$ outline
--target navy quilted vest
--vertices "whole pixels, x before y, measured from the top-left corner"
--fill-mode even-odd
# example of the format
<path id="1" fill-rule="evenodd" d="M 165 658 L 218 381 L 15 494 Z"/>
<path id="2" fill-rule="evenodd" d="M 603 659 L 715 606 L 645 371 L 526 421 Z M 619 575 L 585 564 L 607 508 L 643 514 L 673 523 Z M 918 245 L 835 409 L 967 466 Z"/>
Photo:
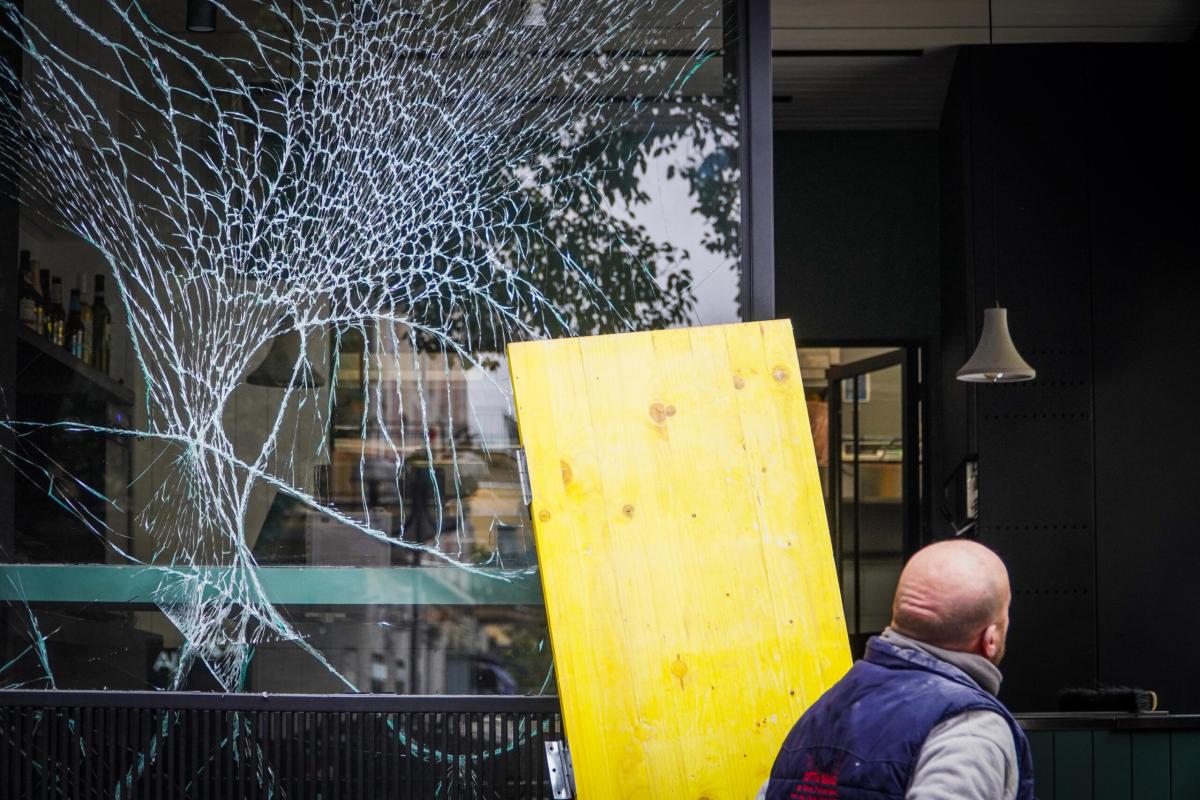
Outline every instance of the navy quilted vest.
<path id="1" fill-rule="evenodd" d="M 767 796 L 768 800 L 903 800 L 923 744 L 930 731 L 946 718 L 969 710 L 984 709 L 999 713 L 1009 724 L 1017 747 L 1019 771 L 1018 800 L 1030 800 L 1034 797 L 1032 761 L 1026 737 L 1004 706 L 957 668 L 923 652 L 896 646 L 875 636 L 868 642 L 865 658 L 858 662 L 803 715 L 788 735 L 773 766 Z"/>

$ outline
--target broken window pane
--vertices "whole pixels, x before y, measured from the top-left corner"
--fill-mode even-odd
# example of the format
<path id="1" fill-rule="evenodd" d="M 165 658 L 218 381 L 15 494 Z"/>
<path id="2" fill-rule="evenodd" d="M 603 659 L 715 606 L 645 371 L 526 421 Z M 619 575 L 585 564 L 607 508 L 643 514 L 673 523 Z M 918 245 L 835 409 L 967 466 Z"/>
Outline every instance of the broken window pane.
<path id="1" fill-rule="evenodd" d="M 0 541 L 4 683 L 23 686 L 211 688 L 240 691 L 544 692 L 553 681 L 503 347 L 510 341 L 739 319 L 739 122 L 734 71 L 736 38 L 716 1 L 611 0 L 583 3 L 295 0 L 217 2 L 215 33 L 186 32 L 183 2 L 73 2 L 29 3 L 8 36 L 24 57 L 0 71 L 0 164 L 12 171 L 21 205 L 19 232 L 32 315 L 18 332 L 3 444 L 12 496 Z"/>

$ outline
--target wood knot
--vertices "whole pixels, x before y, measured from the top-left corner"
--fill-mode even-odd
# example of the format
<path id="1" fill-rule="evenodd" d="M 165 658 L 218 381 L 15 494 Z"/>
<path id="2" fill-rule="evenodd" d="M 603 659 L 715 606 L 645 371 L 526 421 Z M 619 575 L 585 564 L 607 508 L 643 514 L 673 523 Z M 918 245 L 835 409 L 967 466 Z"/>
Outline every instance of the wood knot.
<path id="1" fill-rule="evenodd" d="M 634 514 L 634 506 L 631 504 L 627 504 L 622 507 L 622 512 L 627 518 L 632 518 Z"/>
<path id="2" fill-rule="evenodd" d="M 656 424 L 663 424 L 667 418 L 674 416 L 677 412 L 674 405 L 660 403 L 656 402 L 651 405 L 649 411 L 649 415 Z"/>
<path id="3" fill-rule="evenodd" d="M 573 480 L 573 471 L 568 462 L 564 460 L 560 460 L 560 467 L 563 485 L 567 485 Z"/>
<path id="4" fill-rule="evenodd" d="M 679 682 L 681 690 L 686 688 L 684 678 L 688 671 L 688 665 L 682 660 L 681 656 L 677 655 L 676 659 L 670 666 L 670 672 Z"/>
<path id="5" fill-rule="evenodd" d="M 772 373 L 774 380 L 782 383 L 788 379 L 788 373 L 786 369 L 776 366 Z"/>
<path id="6" fill-rule="evenodd" d="M 538 518 L 541 522 L 545 522 L 550 520 L 551 516 L 550 511 L 543 510 L 538 513 Z"/>
<path id="7" fill-rule="evenodd" d="M 744 388 L 745 382 L 743 378 L 739 375 L 735 375 L 733 379 L 733 384 L 736 390 L 740 390 Z"/>

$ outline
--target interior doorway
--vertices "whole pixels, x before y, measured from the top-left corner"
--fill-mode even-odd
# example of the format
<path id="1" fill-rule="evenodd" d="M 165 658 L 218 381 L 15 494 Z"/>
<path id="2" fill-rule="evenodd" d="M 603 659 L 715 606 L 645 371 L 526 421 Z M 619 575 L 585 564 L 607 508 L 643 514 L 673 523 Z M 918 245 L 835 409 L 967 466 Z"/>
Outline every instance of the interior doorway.
<path id="1" fill-rule="evenodd" d="M 923 481 L 919 348 L 902 347 L 805 347 L 799 349 L 813 435 L 852 650 L 856 658 L 861 657 L 867 638 L 880 632 L 891 619 L 891 603 L 899 573 L 908 556 L 920 546 Z"/>

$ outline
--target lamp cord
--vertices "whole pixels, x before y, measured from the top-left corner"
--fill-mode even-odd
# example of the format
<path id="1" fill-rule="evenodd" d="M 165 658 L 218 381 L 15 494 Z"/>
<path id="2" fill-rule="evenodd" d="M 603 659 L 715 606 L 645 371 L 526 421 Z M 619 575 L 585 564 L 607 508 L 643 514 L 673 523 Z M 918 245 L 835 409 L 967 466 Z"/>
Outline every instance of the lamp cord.
<path id="1" fill-rule="evenodd" d="M 999 266 L 997 182 L 998 140 L 998 115 L 995 108 L 996 100 L 995 92 L 992 94 L 992 149 L 991 182 L 992 206 L 991 210 L 992 220 L 993 270 L 993 296 L 996 309 L 1000 308 L 999 293 Z M 994 80 L 996 67 L 994 45 L 993 4 L 992 0 L 988 0 L 988 31 L 989 37 L 988 46 L 989 62 Z"/>

